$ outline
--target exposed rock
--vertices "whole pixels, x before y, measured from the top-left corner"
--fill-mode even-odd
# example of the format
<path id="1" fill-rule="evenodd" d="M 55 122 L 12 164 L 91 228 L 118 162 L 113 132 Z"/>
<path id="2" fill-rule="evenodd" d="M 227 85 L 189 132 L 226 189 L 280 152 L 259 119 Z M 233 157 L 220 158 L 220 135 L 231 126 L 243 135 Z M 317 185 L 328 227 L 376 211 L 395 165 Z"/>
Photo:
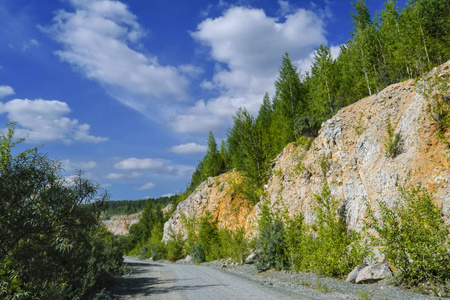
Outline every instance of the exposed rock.
<path id="1" fill-rule="evenodd" d="M 356 267 L 348 274 L 346 281 L 347 282 L 349 282 L 354 283 L 355 282 L 359 272 L 360 272 L 360 270 L 367 266 L 365 265 L 360 265 Z"/>
<path id="2" fill-rule="evenodd" d="M 376 282 L 380 280 L 391 278 L 393 277 L 392 272 L 389 267 L 389 263 L 381 263 L 372 265 L 363 268 L 359 271 L 355 280 L 355 283 L 372 283 Z"/>
<path id="3" fill-rule="evenodd" d="M 450 208 L 450 167 L 446 147 L 435 135 L 436 126 L 429 116 L 429 102 L 418 92 L 418 88 L 412 79 L 388 87 L 379 93 L 363 99 L 342 109 L 331 119 L 323 123 L 319 134 L 308 150 L 293 144 L 288 145 L 274 161 L 272 176 L 264 188 L 274 210 L 287 211 L 290 216 L 302 214 L 306 222 L 310 224 L 315 220 L 314 209 L 315 205 L 314 194 L 320 193 L 324 180 L 329 185 L 332 195 L 341 202 L 339 211 L 344 217 L 348 227 L 358 231 L 362 230 L 368 204 L 375 212 L 375 216 L 379 217 L 377 200 L 386 202 L 389 206 L 400 199 L 399 186 L 421 183 L 434 197 L 437 204 L 442 205 L 444 214 L 448 215 Z M 255 231 L 256 218 L 260 210 L 259 205 L 252 207 L 232 190 L 232 182 L 238 178 L 237 173 L 230 173 L 206 180 L 185 200 L 178 205 L 175 212 L 164 227 L 164 240 L 168 240 L 171 232 L 180 233 L 186 238 L 186 229 L 183 224 L 181 215 L 201 217 L 207 209 L 211 212 L 219 227 L 233 229 L 244 227 L 250 235 Z M 385 140 L 387 135 L 386 126 L 388 118 L 401 140 L 402 151 L 394 158 L 386 157 Z M 319 165 L 319 159 L 325 156 L 329 166 L 325 174 Z M 449 74 L 450 63 L 446 63 L 440 68 Z"/>
<path id="4" fill-rule="evenodd" d="M 346 223 L 350 229 L 361 230 L 366 213 L 366 206 L 370 205 L 377 214 L 378 210 L 377 200 L 385 201 L 389 206 L 400 199 L 399 186 L 420 183 L 433 195 L 436 202 L 443 205 L 444 213 L 448 215 L 450 207 L 450 190 L 449 185 L 450 171 L 446 146 L 435 138 L 435 125 L 429 116 L 427 99 L 417 92 L 414 80 L 411 80 L 389 86 L 378 94 L 363 99 L 342 109 L 331 119 L 323 123 L 318 136 L 307 151 L 293 144 L 287 146 L 275 161 L 273 174 L 267 185 L 266 190 L 274 209 L 286 209 L 291 216 L 302 213 L 307 223 L 312 223 L 314 219 L 315 194 L 320 192 L 324 179 L 328 184 L 333 196 L 341 202 L 340 212 L 344 215 Z M 402 152 L 392 159 L 385 156 L 386 125 L 388 118 L 402 140 Z M 325 178 L 318 162 L 324 154 L 330 166 Z M 441 67 L 448 73 L 450 62 Z"/>
<path id="5" fill-rule="evenodd" d="M 173 215 L 164 225 L 164 230 L 163 241 L 169 240 L 172 234 L 176 234 L 180 233 L 184 240 L 187 236 L 187 229 L 183 221 L 183 217 L 199 219 L 207 211 L 211 212 L 213 218 L 213 222 L 217 222 L 219 229 L 226 228 L 233 230 L 244 227 L 249 235 L 253 232 L 254 217 L 257 213 L 257 209 L 252 209 L 251 205 L 238 193 L 233 190 L 233 185 L 239 178 L 238 172 L 230 172 L 214 178 L 209 178 L 204 182 L 186 199 L 179 203 Z"/>
<path id="6" fill-rule="evenodd" d="M 109 231 L 115 235 L 127 235 L 129 231 L 130 226 L 138 222 L 139 220 L 140 215 L 138 212 L 137 214 L 127 215 L 121 215 L 113 216 L 108 220 L 104 220 L 103 223 Z"/>
<path id="7" fill-rule="evenodd" d="M 256 257 L 256 253 L 250 253 L 245 260 L 245 262 L 243 263 L 248 264 L 253 264 L 255 261 Z"/>

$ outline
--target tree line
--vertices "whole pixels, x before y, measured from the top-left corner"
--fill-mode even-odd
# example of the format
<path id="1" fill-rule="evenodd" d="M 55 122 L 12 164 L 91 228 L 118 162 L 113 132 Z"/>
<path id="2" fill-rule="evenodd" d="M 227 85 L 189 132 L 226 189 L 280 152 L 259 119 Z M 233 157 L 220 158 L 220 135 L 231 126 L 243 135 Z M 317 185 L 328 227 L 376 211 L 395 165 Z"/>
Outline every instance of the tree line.
<path id="1" fill-rule="evenodd" d="M 240 171 L 243 175 L 242 192 L 254 203 L 258 202 L 261 195 L 262 187 L 267 181 L 271 163 L 275 156 L 289 143 L 316 136 L 322 123 L 333 116 L 341 108 L 355 102 L 364 97 L 377 93 L 390 84 L 417 77 L 448 60 L 450 56 L 450 0 L 409 0 L 404 7 L 399 7 L 396 0 L 387 0 L 382 11 L 378 12 L 372 17 L 364 0 L 358 0 L 352 4 L 351 21 L 353 25 L 351 39 L 341 46 L 339 55 L 335 60 L 331 55 L 330 48 L 324 45 L 319 46 L 314 55 L 311 71 L 301 75 L 287 53 L 283 56 L 278 77 L 275 83 L 276 92 L 272 100 L 267 93 L 256 117 L 251 115 L 245 108 L 240 108 L 236 113 L 232 127 L 227 131 L 227 137 L 219 148 L 212 132 L 208 135 L 208 151 L 198 165 L 184 194 L 185 198 L 205 179 L 233 169 Z"/>

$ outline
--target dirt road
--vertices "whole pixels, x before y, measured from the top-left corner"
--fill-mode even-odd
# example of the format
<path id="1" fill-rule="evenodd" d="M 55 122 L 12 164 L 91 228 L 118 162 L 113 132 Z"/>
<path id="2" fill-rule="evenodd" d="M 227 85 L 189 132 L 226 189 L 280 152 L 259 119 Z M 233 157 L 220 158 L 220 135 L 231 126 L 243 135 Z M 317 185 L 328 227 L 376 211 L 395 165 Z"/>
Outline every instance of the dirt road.
<path id="1" fill-rule="evenodd" d="M 241 276 L 212 268 L 195 265 L 167 264 L 141 261 L 131 258 L 126 258 L 125 262 L 129 264 L 133 269 L 133 273 L 121 279 L 121 281 L 115 293 L 118 299 L 191 299 L 195 300 L 206 299 L 299 299 L 312 299 L 310 298 L 302 297 L 285 292 L 280 289 L 262 284 Z"/>

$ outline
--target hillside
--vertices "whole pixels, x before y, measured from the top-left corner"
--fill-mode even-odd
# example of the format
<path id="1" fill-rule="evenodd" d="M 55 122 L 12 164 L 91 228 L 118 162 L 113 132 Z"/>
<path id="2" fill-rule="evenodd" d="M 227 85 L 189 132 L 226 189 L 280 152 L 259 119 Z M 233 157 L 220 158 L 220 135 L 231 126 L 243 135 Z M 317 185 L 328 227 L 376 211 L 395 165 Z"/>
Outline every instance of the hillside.
<path id="1" fill-rule="evenodd" d="M 336 199 L 341 199 L 341 211 L 349 228 L 360 230 L 366 215 L 367 204 L 377 211 L 377 200 L 385 201 L 390 205 L 399 200 L 399 186 L 414 185 L 420 183 L 433 195 L 438 203 L 443 205 L 444 213 L 448 214 L 450 207 L 449 162 L 446 156 L 448 149 L 446 145 L 436 137 L 436 123 L 430 116 L 430 100 L 423 96 L 423 86 L 417 82 L 411 80 L 389 86 L 379 93 L 363 99 L 340 110 L 334 117 L 323 123 L 318 136 L 306 150 L 300 145 L 290 144 L 275 158 L 268 183 L 264 188 L 273 210 L 287 210 L 290 216 L 302 213 L 307 224 L 313 220 L 314 194 L 319 193 L 325 179 Z M 227 178 L 235 178 L 237 173 L 228 173 L 215 178 L 210 178 L 204 182 L 185 200 L 179 204 L 174 214 L 164 226 L 164 239 L 167 240 L 171 231 L 185 235 L 185 229 L 181 220 L 181 213 L 199 218 L 207 209 L 211 212 L 219 227 L 226 227 L 232 229 L 244 226 L 248 232 L 253 231 L 259 208 L 260 202 L 250 210 L 247 202 L 235 197 L 227 185 Z M 393 157 L 386 157 L 387 126 L 389 122 L 400 139 L 398 143 L 399 153 Z M 439 75 L 450 73 L 450 62 L 440 66 Z M 433 76 L 429 76 L 426 85 L 430 85 Z"/>

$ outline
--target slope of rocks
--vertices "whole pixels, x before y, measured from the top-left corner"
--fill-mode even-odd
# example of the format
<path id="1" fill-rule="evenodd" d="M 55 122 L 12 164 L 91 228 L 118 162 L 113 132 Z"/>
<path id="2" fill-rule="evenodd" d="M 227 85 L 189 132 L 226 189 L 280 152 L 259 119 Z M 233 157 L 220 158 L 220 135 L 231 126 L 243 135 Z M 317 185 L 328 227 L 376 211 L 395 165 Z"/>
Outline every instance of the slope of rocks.
<path id="1" fill-rule="evenodd" d="M 235 191 L 233 186 L 239 179 L 238 173 L 234 172 L 230 172 L 214 178 L 209 178 L 204 182 L 185 200 L 179 203 L 172 217 L 165 223 L 163 239 L 165 241 L 169 239 L 174 234 L 180 233 L 183 237 L 186 237 L 187 231 L 186 225 L 183 219 L 187 219 L 194 218 L 198 220 L 207 210 L 212 214 L 213 222 L 216 222 L 219 229 L 226 228 L 233 230 L 243 227 L 249 232 L 253 231 L 255 216 L 257 211 L 251 208 L 250 204 L 245 200 Z"/>
<path id="2" fill-rule="evenodd" d="M 434 195 L 436 203 L 443 206 L 444 212 L 447 216 L 450 208 L 450 172 L 447 146 L 436 138 L 436 124 L 430 116 L 429 107 L 430 100 L 421 94 L 423 87 L 413 80 L 409 80 L 388 87 L 379 93 L 363 99 L 340 110 L 334 117 L 322 124 L 319 134 L 307 150 L 301 145 L 289 144 L 274 161 L 271 177 L 265 189 L 268 198 L 274 210 L 282 211 L 286 210 L 291 216 L 302 213 L 307 223 L 314 221 L 315 194 L 319 193 L 325 181 L 330 188 L 333 196 L 340 202 L 340 209 L 350 229 L 361 230 L 368 204 L 377 212 L 377 201 L 384 201 L 391 205 L 400 199 L 399 187 L 420 184 Z M 232 183 L 237 177 L 237 173 L 228 173 L 215 178 L 210 178 L 196 189 L 188 198 L 179 204 L 175 212 L 164 228 L 164 240 L 168 239 L 171 232 L 187 234 L 180 215 L 196 216 L 198 219 L 207 209 L 211 212 L 219 227 L 233 229 L 244 227 L 250 232 L 254 231 L 259 209 L 258 204 L 253 208 L 233 192 Z M 386 157 L 386 141 L 388 120 L 400 138 L 400 153 L 394 157 Z M 439 68 L 438 73 L 445 74 L 450 73 L 450 61 Z"/>

